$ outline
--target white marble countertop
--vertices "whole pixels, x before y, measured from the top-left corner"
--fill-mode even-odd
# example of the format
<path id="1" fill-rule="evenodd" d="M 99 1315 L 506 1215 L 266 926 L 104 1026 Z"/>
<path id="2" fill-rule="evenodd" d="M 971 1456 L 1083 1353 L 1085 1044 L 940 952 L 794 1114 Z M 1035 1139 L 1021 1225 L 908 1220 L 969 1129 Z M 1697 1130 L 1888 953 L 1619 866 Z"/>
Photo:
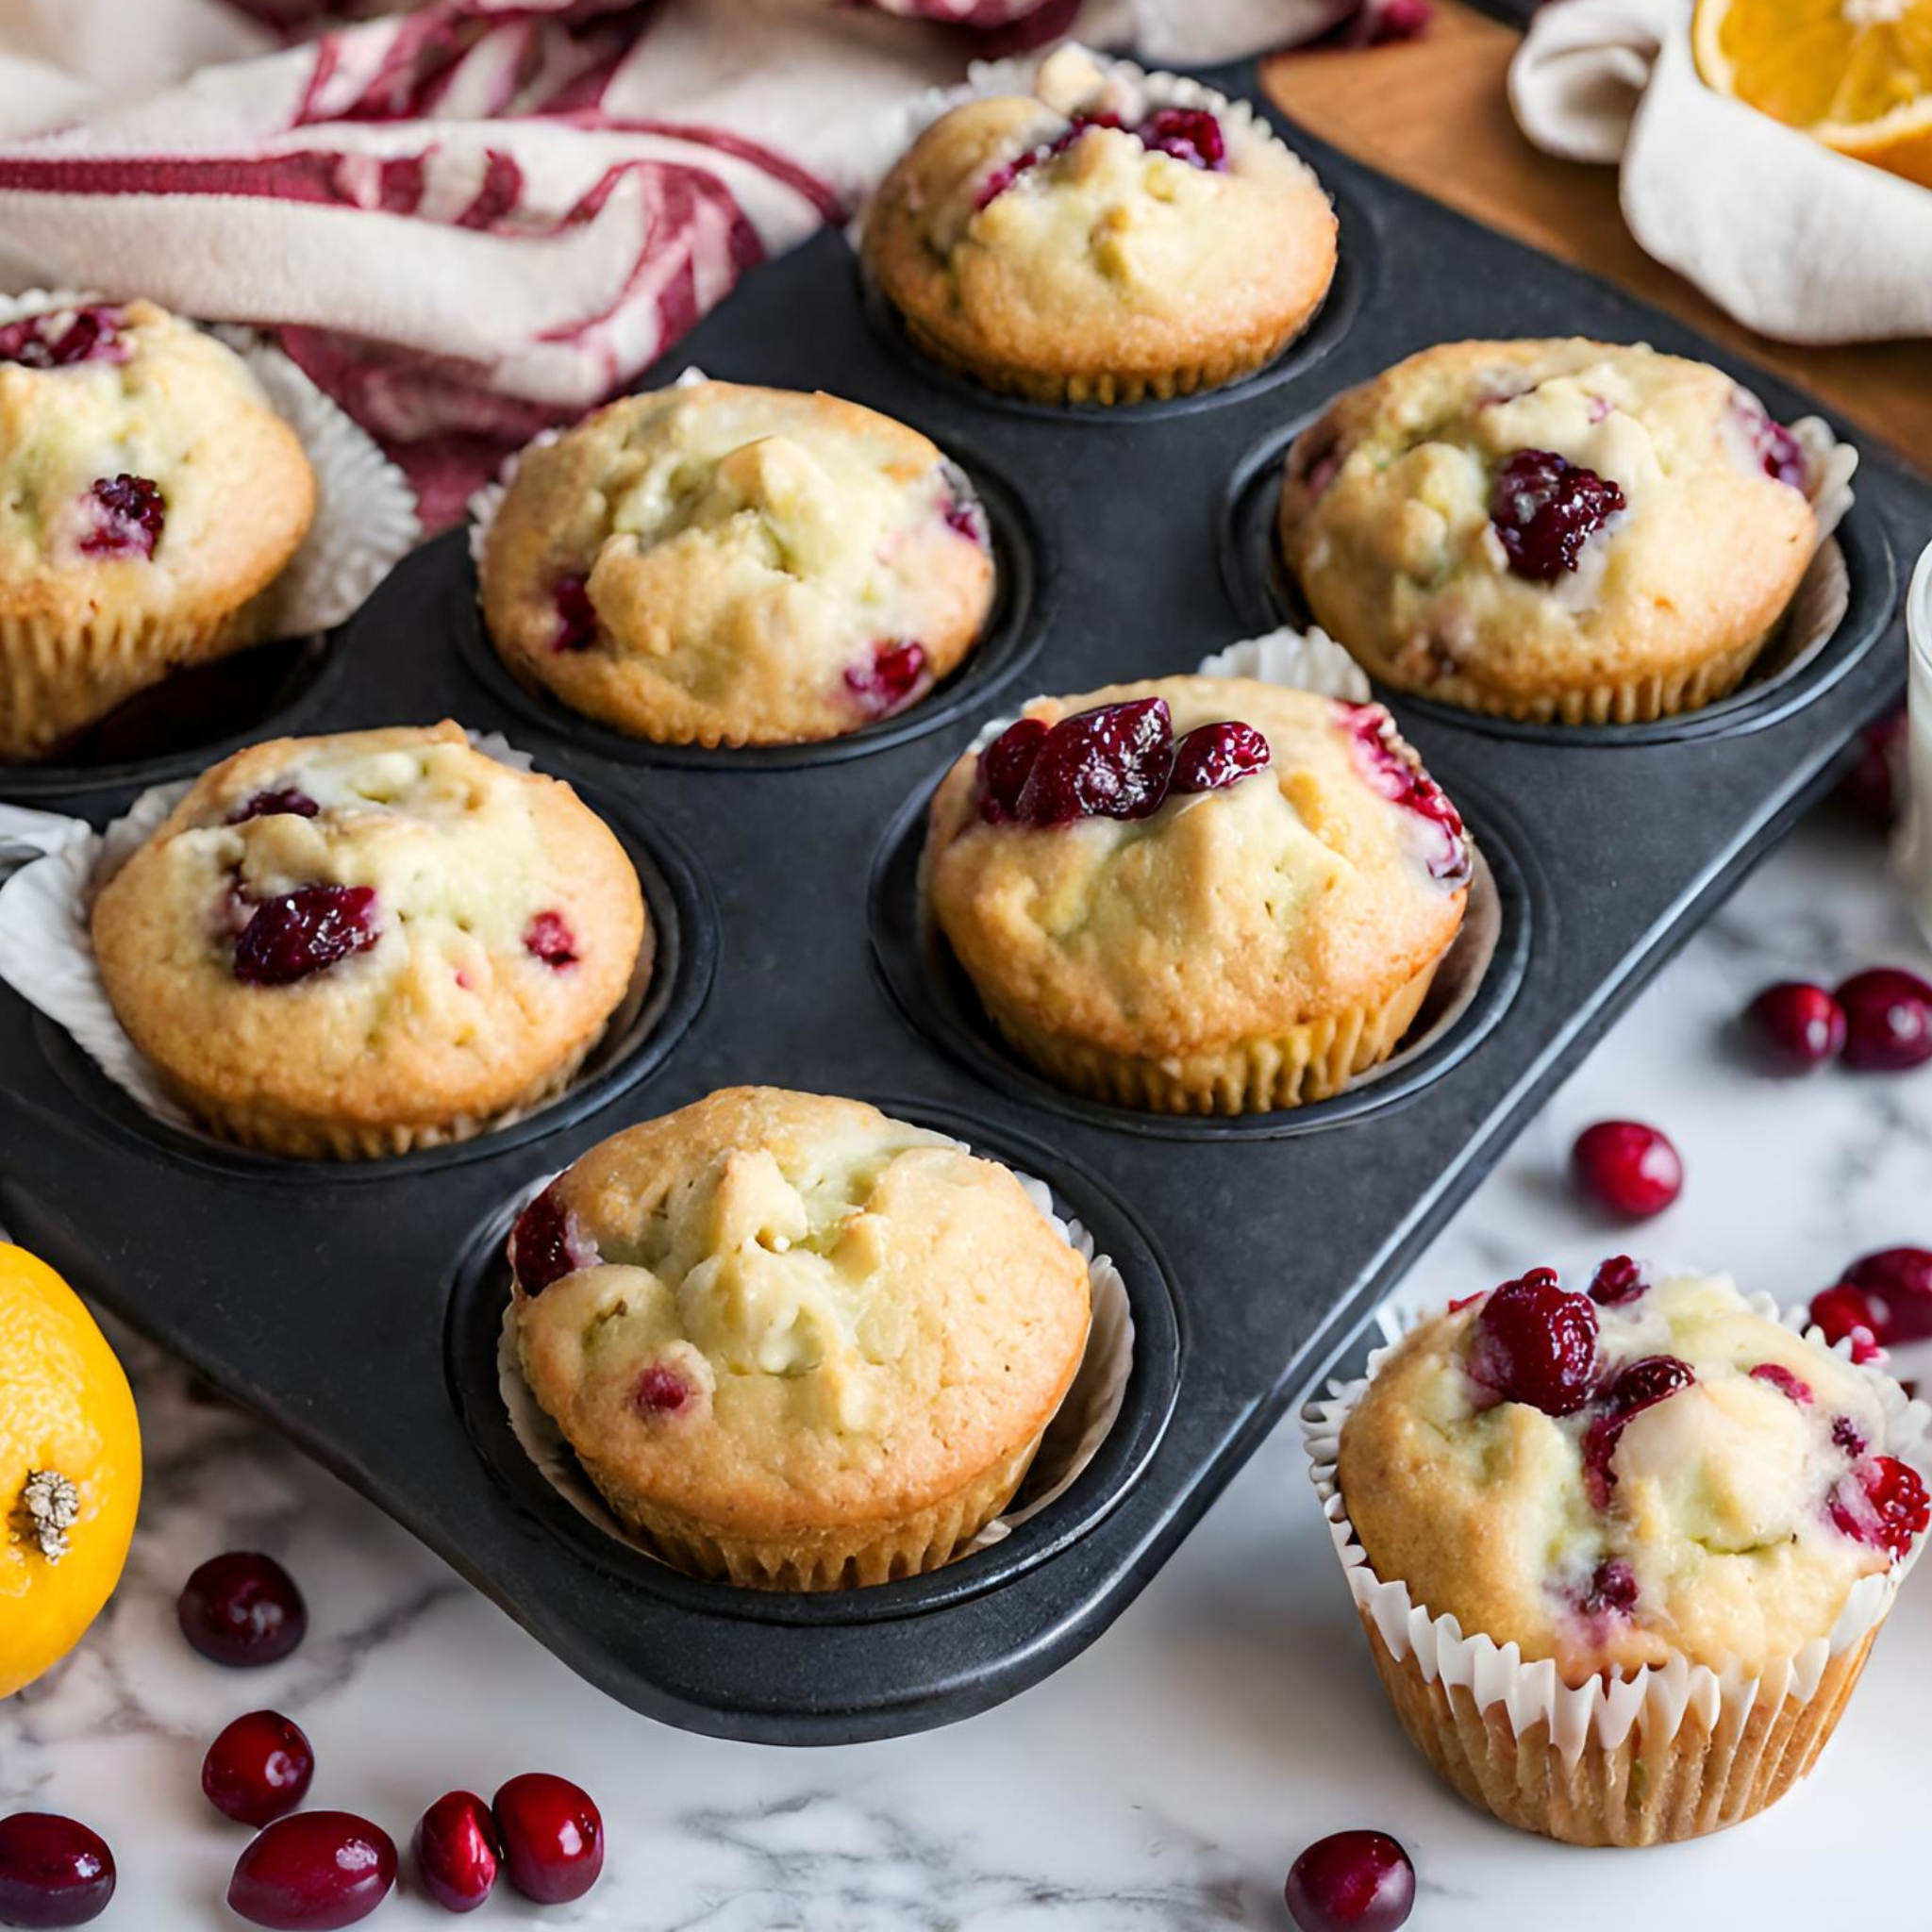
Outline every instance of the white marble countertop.
<path id="1" fill-rule="evenodd" d="M 576 1907 L 537 1911 L 503 1889 L 470 1924 L 770 1932 L 1287 1927 L 1280 1881 L 1305 1842 L 1344 1825 L 1379 1825 L 1408 1846 L 1421 1880 L 1416 1932 L 1632 1932 L 1635 1927 L 1792 1932 L 1823 1924 L 1925 1924 L 1924 1766 L 1932 1750 L 1932 1581 L 1909 1586 L 1820 1773 L 1766 1818 L 1706 1843 L 1637 1854 L 1583 1852 L 1516 1835 L 1438 1787 L 1386 1710 L 1289 1427 L 1281 1428 L 1118 1625 L 1059 1674 L 1002 1708 L 942 1731 L 885 1743 L 801 1753 L 719 1742 L 655 1725 L 592 1690 L 371 1507 L 260 1429 L 191 1398 L 175 1370 L 133 1350 L 147 1437 L 148 1490 L 125 1585 L 90 1640 L 65 1667 L 0 1708 L 0 1813 L 30 1804 L 85 1817 L 115 1846 L 121 1891 L 102 1925 L 155 1932 L 232 1924 L 220 1903 L 242 1835 L 199 1795 L 204 1744 L 235 1713 L 271 1704 L 299 1720 L 319 1756 L 312 1803 L 367 1812 L 405 1841 L 422 1807 L 452 1785 L 484 1791 L 523 1769 L 555 1769 L 582 1782 L 601 1803 L 610 1846 L 605 1881 Z M 1637 1241 L 1638 1251 L 1731 1268 L 1748 1287 L 1803 1299 L 1863 1249 L 1932 1238 L 1932 1070 L 1890 1080 L 1828 1072 L 1798 1084 L 1770 1081 L 1746 1065 L 1725 1025 L 1758 984 L 1785 975 L 1824 978 L 1874 960 L 1926 963 L 1868 832 L 1828 815 L 1803 827 L 1649 991 L 1462 1211 L 1403 1292 L 1424 1302 L 1471 1291 L 1541 1262 L 1578 1268 L 1630 1242 L 1589 1222 L 1560 1180 L 1570 1137 L 1591 1118 L 1633 1113 L 1666 1128 L 1687 1159 L 1685 1196 Z M 301 1651 L 265 1672 L 225 1673 L 188 1653 L 173 1624 L 173 1596 L 194 1563 L 238 1545 L 281 1554 L 308 1592 L 312 1628 Z M 456 1923 L 400 1890 L 371 1923 L 399 1932 Z"/>

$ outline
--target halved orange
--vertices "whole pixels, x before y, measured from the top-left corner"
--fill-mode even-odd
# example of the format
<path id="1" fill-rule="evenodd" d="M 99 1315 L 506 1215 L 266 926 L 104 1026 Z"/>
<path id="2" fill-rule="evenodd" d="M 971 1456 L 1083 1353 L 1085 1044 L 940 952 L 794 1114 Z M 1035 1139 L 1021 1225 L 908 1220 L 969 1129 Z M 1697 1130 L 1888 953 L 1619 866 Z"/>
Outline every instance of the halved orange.
<path id="1" fill-rule="evenodd" d="M 1707 84 L 1845 154 L 1932 188 L 1932 0 L 1696 0 L 1692 41 L 1698 68 Z"/>

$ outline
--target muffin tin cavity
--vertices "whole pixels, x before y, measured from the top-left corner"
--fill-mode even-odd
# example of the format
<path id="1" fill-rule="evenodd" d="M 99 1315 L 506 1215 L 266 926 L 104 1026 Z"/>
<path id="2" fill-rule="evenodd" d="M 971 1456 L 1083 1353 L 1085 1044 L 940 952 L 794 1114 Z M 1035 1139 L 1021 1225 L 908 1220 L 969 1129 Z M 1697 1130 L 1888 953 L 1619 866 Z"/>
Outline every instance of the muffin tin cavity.
<path id="1" fill-rule="evenodd" d="M 794 744 L 712 748 L 694 744 L 662 744 L 628 735 L 575 712 L 547 693 L 529 689 L 511 673 L 488 639 L 477 600 L 475 566 L 452 574 L 450 625 L 463 667 L 493 699 L 551 735 L 616 762 L 691 769 L 770 771 L 840 762 L 894 746 L 941 727 L 979 708 L 1021 673 L 1039 650 L 1051 611 L 1054 565 L 1022 495 L 971 455 L 949 449 L 947 453 L 969 475 L 990 525 L 996 572 L 994 603 L 979 641 L 954 675 L 902 710 L 836 739 Z"/>
<path id="2" fill-rule="evenodd" d="M 0 764 L 0 798 L 27 802 L 145 787 L 199 773 L 238 749 L 295 728 L 294 716 L 324 682 L 330 669 L 329 640 L 314 635 L 273 641 L 180 671 L 131 697 L 43 761 L 19 765 Z"/>
<path id="3" fill-rule="evenodd" d="M 1374 223 L 1364 204 L 1323 175 L 1323 184 L 1329 193 L 1339 221 L 1337 267 L 1324 302 L 1304 329 L 1269 365 L 1235 381 L 1189 394 L 1134 404 L 1049 403 L 995 391 L 931 358 L 913 344 L 899 314 L 854 253 L 850 258 L 864 316 L 874 335 L 900 363 L 958 404 L 1051 422 L 1134 424 L 1237 405 L 1256 399 L 1307 374 L 1343 340 L 1377 279 L 1378 261 Z"/>
<path id="4" fill-rule="evenodd" d="M 1842 566 L 1845 605 L 1835 625 L 1781 626 L 1738 689 L 1726 697 L 1694 711 L 1641 724 L 1572 725 L 1492 717 L 1377 686 L 1377 694 L 1400 712 L 1498 737 L 1546 744 L 1628 747 L 1755 732 L 1792 715 L 1836 685 L 1868 653 L 1894 613 L 1898 587 L 1893 553 L 1878 514 L 1857 500 L 1822 548 L 1817 565 L 1799 591 L 1800 603 L 1811 596 L 1819 571 Z M 1222 520 L 1221 564 L 1227 592 L 1250 626 L 1260 631 L 1285 624 L 1307 629 L 1315 620 L 1281 555 L 1275 533 L 1283 463 L 1294 437 L 1322 412 L 1318 407 L 1248 453 L 1229 479 Z"/>
<path id="5" fill-rule="evenodd" d="M 809 1593 L 753 1591 L 685 1575 L 589 1520 L 539 1469 L 510 1425 L 500 1387 L 499 1345 L 511 1288 L 504 1243 L 523 1196 L 506 1202 L 477 1228 L 458 1264 L 448 1305 L 444 1347 L 451 1396 L 469 1439 L 497 1482 L 547 1529 L 598 1567 L 670 1604 L 757 1623 L 820 1625 L 873 1623 L 930 1610 L 992 1590 L 1064 1549 L 1101 1521 L 1125 1494 L 1160 1441 L 1176 1395 L 1182 1341 L 1177 1312 L 1161 1266 L 1135 1219 L 1093 1176 L 1037 1144 L 983 1122 L 916 1101 L 872 1095 L 886 1113 L 954 1137 L 976 1152 L 1046 1182 L 1061 1217 L 1079 1222 L 1121 1272 L 1134 1324 L 1132 1362 L 1119 1413 L 1089 1461 L 1062 1493 L 994 1542 L 924 1575 L 842 1591 Z M 1061 1474 L 1053 1430 L 1007 1516 L 1023 1509 Z"/>
<path id="6" fill-rule="evenodd" d="M 1331 1098 L 1287 1109 L 1242 1115 L 1176 1115 L 1140 1111 L 1088 1098 L 1058 1087 L 1013 1051 L 986 1014 L 972 983 L 924 908 L 920 875 L 932 788 L 925 788 L 902 809 L 874 858 L 869 897 L 873 958 L 878 974 L 905 1017 L 955 1058 L 1013 1100 L 1122 1133 L 1191 1140 L 1275 1140 L 1321 1131 L 1400 1104 L 1453 1070 L 1475 1049 L 1503 1018 L 1524 979 L 1531 942 L 1531 895 L 1496 808 L 1460 781 L 1446 786 L 1466 822 L 1477 858 L 1464 923 L 1416 1020 L 1394 1054 Z"/>
<path id="7" fill-rule="evenodd" d="M 156 1118 L 109 1078 L 63 1027 L 42 1015 L 34 1016 L 39 1046 L 56 1073 L 93 1111 L 124 1133 L 141 1136 L 175 1159 L 246 1176 L 299 1183 L 321 1173 L 332 1180 L 375 1181 L 421 1174 L 521 1147 L 580 1121 L 617 1099 L 662 1064 L 705 1001 L 718 957 L 718 915 L 708 889 L 692 862 L 658 831 L 646 832 L 627 810 L 581 782 L 576 790 L 619 838 L 638 873 L 649 919 L 648 955 L 605 1035 L 568 1087 L 554 1099 L 505 1125 L 462 1141 L 380 1158 L 338 1162 L 299 1160 L 234 1146 L 202 1132 Z"/>

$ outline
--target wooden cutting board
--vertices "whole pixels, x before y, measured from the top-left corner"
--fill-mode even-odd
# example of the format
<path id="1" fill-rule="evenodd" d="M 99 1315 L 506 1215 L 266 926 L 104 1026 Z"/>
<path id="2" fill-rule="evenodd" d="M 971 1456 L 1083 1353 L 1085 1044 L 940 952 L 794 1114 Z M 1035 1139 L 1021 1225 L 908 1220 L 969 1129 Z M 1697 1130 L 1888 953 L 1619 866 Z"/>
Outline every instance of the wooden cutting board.
<path id="1" fill-rule="evenodd" d="M 1438 0 L 1434 20 L 1418 41 L 1362 50 L 1324 49 L 1287 54 L 1265 63 L 1263 81 L 1285 112 L 1331 144 L 1491 225 L 1607 276 L 1817 394 L 1922 469 L 1932 474 L 1932 342 L 1919 341 L 1806 349 L 1776 343 L 1730 320 L 1681 277 L 1644 256 L 1622 221 L 1614 168 L 1566 162 L 1542 155 L 1523 138 L 1507 105 L 1504 75 L 1520 38 L 1516 30 L 1449 0 Z"/>

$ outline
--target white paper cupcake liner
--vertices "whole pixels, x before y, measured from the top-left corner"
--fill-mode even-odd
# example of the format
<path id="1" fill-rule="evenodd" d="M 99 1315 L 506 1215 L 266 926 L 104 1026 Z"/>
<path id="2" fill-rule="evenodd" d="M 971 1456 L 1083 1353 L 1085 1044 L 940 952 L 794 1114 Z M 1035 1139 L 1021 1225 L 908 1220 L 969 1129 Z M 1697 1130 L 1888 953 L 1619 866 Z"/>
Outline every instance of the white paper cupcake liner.
<path id="1" fill-rule="evenodd" d="M 1046 1184 L 1018 1170 L 1009 1169 L 1054 1227 L 1087 1261 L 1092 1303 L 1091 1324 L 1082 1361 L 1014 1501 L 952 1559 L 955 1563 L 991 1547 L 1058 1500 L 1085 1470 L 1118 1421 L 1132 1363 L 1135 1329 L 1126 1286 L 1111 1257 L 1098 1253 L 1091 1236 L 1077 1220 L 1061 1215 Z M 650 1545 L 625 1529 L 585 1473 L 558 1426 L 541 1407 L 521 1372 L 513 1301 L 503 1312 L 498 1356 L 499 1389 L 513 1435 L 545 1481 L 576 1512 L 601 1531 L 655 1561 L 663 1561 Z M 518 1203 L 519 1212 L 557 1176 L 551 1174 L 530 1188 Z"/>
<path id="2" fill-rule="evenodd" d="M 304 543 L 270 591 L 271 637 L 300 637 L 330 629 L 353 616 L 394 565 L 421 540 L 416 496 L 399 469 L 385 458 L 375 441 L 282 352 L 247 329 L 224 325 L 208 331 L 241 356 L 302 443 L 315 475 L 317 494 L 314 521 Z M 36 290 L 0 298 L 0 326 L 25 315 L 107 300 L 96 293 Z"/>
<path id="3" fill-rule="evenodd" d="M 1689 1718 L 1715 1732 L 1720 1712 L 1809 1703 L 1829 1662 L 1862 1642 L 1883 1619 L 1928 1539 L 1921 1535 L 1904 1560 L 1855 1583 L 1831 1631 L 1757 1674 L 1734 1659 L 1714 1669 L 1674 1651 L 1664 1665 L 1645 1667 L 1624 1678 L 1595 1677 L 1580 1687 L 1562 1682 L 1552 1660 L 1525 1662 L 1515 1641 L 1497 1644 L 1487 1633 L 1464 1633 L 1454 1615 L 1433 1616 L 1401 1580 L 1380 1577 L 1370 1565 L 1340 1493 L 1337 1473 L 1342 1426 L 1396 1344 L 1374 1351 L 1361 1378 L 1330 1382 L 1328 1397 L 1309 1401 L 1300 1416 L 1310 1474 L 1353 1599 L 1398 1663 L 1414 1657 L 1426 1681 L 1468 1692 L 1480 1712 L 1502 1711 L 1518 1740 L 1540 1724 L 1569 1766 L 1591 1741 L 1611 1752 L 1622 1747 L 1641 1719 L 1646 1743 L 1673 1740 Z M 1932 1411 L 1874 1367 L 1851 1364 L 1848 1340 L 1831 1351 L 1866 1378 L 1882 1416 L 1882 1449 L 1925 1473 L 1932 1470 L 1927 1436 Z M 1804 1308 L 1780 1311 L 1772 1296 L 1746 1297 L 1751 1310 L 1828 1347 Z"/>
<path id="4" fill-rule="evenodd" d="M 150 789 L 99 834 L 84 821 L 0 804 L 0 874 L 10 851 L 27 859 L 0 885 L 0 979 L 66 1032 L 108 1078 L 156 1120 L 220 1146 L 169 1091 L 159 1073 L 129 1041 L 111 1007 L 98 967 L 91 933 L 92 911 L 101 891 L 164 821 L 195 781 L 184 780 Z M 647 995 L 655 947 L 646 938 L 629 993 L 606 1028 L 605 1041 L 621 1044 L 636 1023 Z M 519 771 L 531 771 L 533 759 L 499 735 L 471 733 L 473 748 Z M 573 1085 L 595 1073 L 608 1056 L 602 1047 L 589 1058 Z M 525 1115 L 514 1111 L 493 1121 L 485 1133 L 499 1130 Z"/>

